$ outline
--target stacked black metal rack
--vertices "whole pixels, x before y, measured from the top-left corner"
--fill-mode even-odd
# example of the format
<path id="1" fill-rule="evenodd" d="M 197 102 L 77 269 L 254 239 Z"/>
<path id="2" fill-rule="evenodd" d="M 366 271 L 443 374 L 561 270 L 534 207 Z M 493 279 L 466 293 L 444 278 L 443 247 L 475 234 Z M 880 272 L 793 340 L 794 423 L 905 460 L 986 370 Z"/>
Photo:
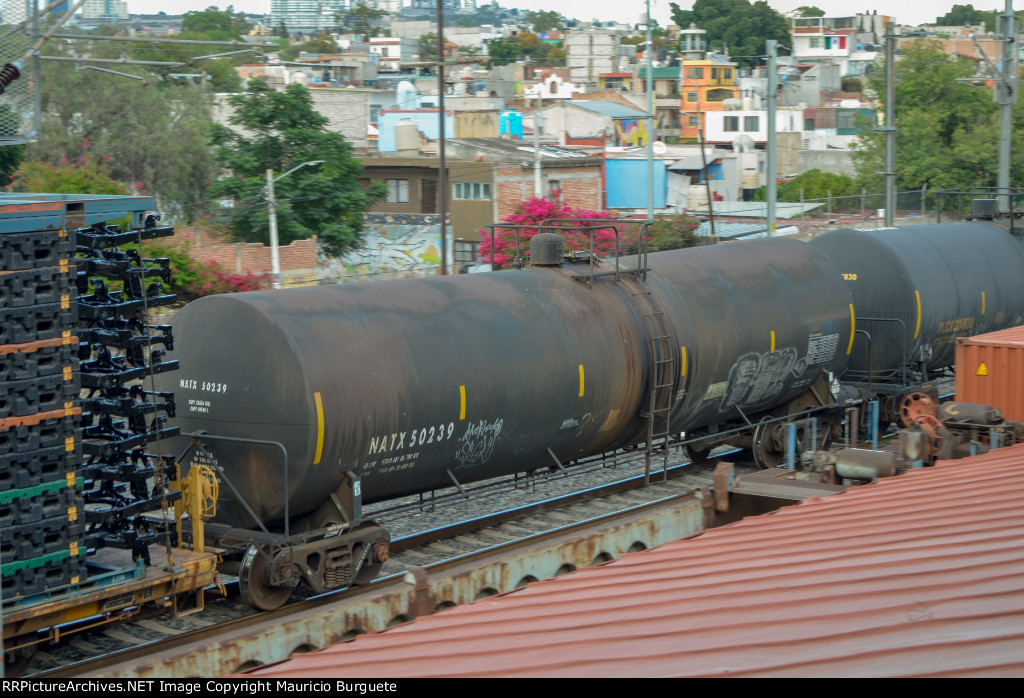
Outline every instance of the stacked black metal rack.
<path id="1" fill-rule="evenodd" d="M 87 575 L 86 554 L 101 547 L 130 548 L 133 558 L 149 565 L 149 544 L 174 541 L 174 526 L 152 525 L 143 513 L 165 508 L 178 494 L 167 491 L 167 481 L 177 478 L 173 457 L 151 454 L 153 444 L 178 432 L 164 424 L 174 410 L 173 394 L 144 389 L 143 378 L 178 367 L 163 357 L 174 345 L 170 326 L 146 324 L 148 310 L 175 300 L 163 287 L 170 279 L 168 260 L 142 257 L 140 242 L 174 233 L 172 228 L 157 226 L 158 216 L 145 216 L 155 205 L 151 197 L 134 197 L 27 194 L 0 196 L 0 540 L 4 601 L 32 596 L 82 582 Z M 131 222 L 125 231 L 105 223 L 128 215 Z"/>
<path id="2" fill-rule="evenodd" d="M 165 353 L 174 347 L 170 325 L 147 324 L 148 309 L 174 302 L 175 296 L 163 292 L 172 277 L 168 259 L 142 257 L 143 241 L 174 234 L 173 228 L 157 226 L 158 216 L 148 215 L 140 228 L 125 231 L 102 222 L 77 230 L 80 351 L 85 462 L 80 470 L 85 481 L 86 523 L 85 543 L 91 547 L 131 548 L 133 558 L 150 564 L 149 545 L 156 543 L 176 544 L 174 526 L 152 526 L 143 513 L 163 508 L 181 494 L 168 492 L 168 481 L 178 478 L 173 456 L 150 453 L 146 447 L 177 434 L 179 429 L 166 427 L 167 417 L 175 415 L 174 393 L 145 390 L 145 380 L 155 374 L 177 369 L 177 361 L 164 361 Z"/>
<path id="3" fill-rule="evenodd" d="M 85 564 L 83 482 L 78 472 L 82 451 L 81 439 L 76 328 L 78 319 L 74 264 L 75 234 L 46 217 L 16 215 L 0 219 L 0 472 L 0 551 L 3 598 L 39 593 L 50 588 L 77 582 L 84 577 Z"/>

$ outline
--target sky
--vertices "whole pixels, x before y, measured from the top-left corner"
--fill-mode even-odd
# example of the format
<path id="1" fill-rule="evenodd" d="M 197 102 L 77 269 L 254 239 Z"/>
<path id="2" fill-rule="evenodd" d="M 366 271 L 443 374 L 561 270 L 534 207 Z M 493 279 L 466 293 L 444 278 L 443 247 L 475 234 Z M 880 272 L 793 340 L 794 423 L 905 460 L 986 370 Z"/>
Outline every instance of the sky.
<path id="1" fill-rule="evenodd" d="M 1006 0 L 902 0 L 898 3 L 877 0 L 768 0 L 769 5 L 783 13 L 804 5 L 816 6 L 825 11 L 827 16 L 848 16 L 852 13 L 878 10 L 879 15 L 890 11 L 899 24 L 915 24 L 930 23 L 950 10 L 954 4 L 971 4 L 978 10 L 1003 10 Z M 503 7 L 518 7 L 524 10 L 554 10 L 567 17 L 583 20 L 597 19 L 630 23 L 636 23 L 643 10 L 643 3 L 638 0 L 623 4 L 620 0 L 497 0 Z M 234 10 L 262 14 L 270 13 L 270 0 L 147 0 L 127 0 L 129 14 L 153 14 L 163 11 L 169 14 L 182 14 L 189 11 L 203 10 L 212 4 L 224 9 L 232 3 Z M 670 22 L 670 0 L 651 0 L 652 14 L 662 26 Z M 680 0 L 676 3 L 684 9 L 692 8 L 692 0 Z M 1018 10 L 1024 8 L 1024 1 L 1018 0 L 1015 6 Z M 477 0 L 482 5 L 490 0 Z"/>

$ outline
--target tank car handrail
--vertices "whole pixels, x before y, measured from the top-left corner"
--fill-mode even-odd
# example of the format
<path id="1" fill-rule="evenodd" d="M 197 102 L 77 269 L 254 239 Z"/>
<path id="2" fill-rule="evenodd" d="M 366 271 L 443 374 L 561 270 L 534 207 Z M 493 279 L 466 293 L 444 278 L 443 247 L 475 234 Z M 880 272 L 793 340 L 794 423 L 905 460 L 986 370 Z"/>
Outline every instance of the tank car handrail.
<path id="1" fill-rule="evenodd" d="M 860 329 L 856 329 L 854 335 L 861 334 L 867 337 L 868 347 L 868 357 L 871 356 L 872 338 L 870 334 L 866 330 Z M 874 371 L 871 368 L 870 358 L 869 358 L 868 367 L 869 365 L 868 376 L 868 383 L 867 388 L 869 394 L 872 394 L 872 387 Z"/>
<path id="2" fill-rule="evenodd" d="M 265 533 L 270 533 L 257 515 L 231 482 L 222 468 L 217 464 L 206 450 L 197 443 L 200 439 L 208 439 L 239 443 L 275 446 L 281 451 L 283 457 L 284 483 L 284 510 L 285 542 L 290 541 L 289 479 L 289 462 L 286 448 L 282 443 L 275 441 L 214 435 L 204 431 L 196 431 L 186 435 L 191 439 L 190 444 L 179 457 L 179 463 L 193 446 L 206 454 L 212 467 L 222 476 L 239 501 L 256 523 Z"/>
<path id="3" fill-rule="evenodd" d="M 898 318 L 858 317 L 857 317 L 858 321 L 885 322 L 895 322 L 902 326 L 901 338 L 902 350 L 901 352 L 902 360 L 900 369 L 902 384 L 907 385 L 907 376 L 906 374 L 908 357 L 906 343 L 906 323 L 902 320 Z M 868 361 L 869 369 L 869 380 L 872 373 L 870 366 L 871 359 L 870 354 L 870 344 L 869 347 Z M 855 374 L 858 372 L 850 372 Z"/>
<path id="4" fill-rule="evenodd" d="M 611 229 L 615 236 L 615 278 L 617 282 L 621 273 L 619 260 L 620 254 L 619 238 L 621 233 L 615 224 L 639 225 L 638 238 L 638 258 L 637 271 L 644 282 L 647 278 L 648 232 L 649 221 L 639 221 L 628 219 L 553 218 L 541 220 L 539 224 L 501 223 L 485 224 L 491 231 L 490 263 L 491 269 L 494 269 L 495 230 L 499 228 L 515 230 L 516 250 L 513 265 L 517 264 L 520 260 L 519 241 L 519 228 L 534 228 L 539 232 L 544 229 L 561 230 L 567 229 L 555 223 L 570 223 L 583 224 L 573 226 L 571 230 L 590 231 L 590 258 L 589 262 L 590 274 L 589 282 L 593 282 L 594 230 Z"/>
<path id="5" fill-rule="evenodd" d="M 618 224 L 638 225 L 638 247 L 637 254 L 638 262 L 637 267 L 641 280 L 646 282 L 648 267 L 648 229 L 650 221 L 641 221 L 630 219 L 590 219 L 568 218 L 543 219 L 541 225 L 560 230 L 561 226 L 551 225 L 553 223 L 567 222 L 585 224 L 575 227 L 574 229 L 591 231 L 591 248 L 590 253 L 593 258 L 594 253 L 593 230 L 611 229 L 616 237 L 616 263 L 615 276 L 617 282 L 620 274 L 619 259 L 620 255 L 619 244 L 619 238 L 620 232 L 616 226 Z M 591 282 L 594 276 L 591 266 Z"/>
<path id="6" fill-rule="evenodd" d="M 490 266 L 493 272 L 494 268 L 495 228 L 507 228 L 516 229 L 516 254 L 513 263 L 515 264 L 519 257 L 519 242 L 518 229 L 525 227 L 537 227 L 537 226 L 513 223 L 493 223 L 491 224 L 485 224 L 485 227 L 490 229 L 491 233 L 490 262 Z"/>

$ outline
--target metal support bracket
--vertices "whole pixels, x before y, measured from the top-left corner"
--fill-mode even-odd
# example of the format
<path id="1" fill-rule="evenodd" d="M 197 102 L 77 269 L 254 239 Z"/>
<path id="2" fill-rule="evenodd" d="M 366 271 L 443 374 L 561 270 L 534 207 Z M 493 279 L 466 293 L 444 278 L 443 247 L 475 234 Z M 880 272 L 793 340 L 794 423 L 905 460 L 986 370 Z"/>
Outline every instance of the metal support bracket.
<path id="1" fill-rule="evenodd" d="M 446 473 L 452 481 L 461 494 L 467 499 L 469 499 L 469 495 L 462 485 L 457 479 L 449 468 Z"/>
<path id="2" fill-rule="evenodd" d="M 555 462 L 558 469 L 564 474 L 566 473 L 565 469 L 563 465 L 559 460 L 551 448 L 547 448 L 547 451 L 551 456 Z"/>

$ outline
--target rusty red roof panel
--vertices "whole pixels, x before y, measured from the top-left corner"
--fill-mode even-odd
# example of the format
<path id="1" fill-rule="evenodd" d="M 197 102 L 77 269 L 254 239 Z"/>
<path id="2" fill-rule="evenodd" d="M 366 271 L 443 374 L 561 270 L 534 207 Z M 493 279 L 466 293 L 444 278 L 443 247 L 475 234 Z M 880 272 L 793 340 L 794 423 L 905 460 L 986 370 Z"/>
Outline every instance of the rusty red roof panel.
<path id="1" fill-rule="evenodd" d="M 597 677 L 724 676 L 1024 676 L 1024 444 L 972 458 L 945 463 L 800 504 L 556 578 L 314 652 L 248 674 L 262 677 Z"/>

